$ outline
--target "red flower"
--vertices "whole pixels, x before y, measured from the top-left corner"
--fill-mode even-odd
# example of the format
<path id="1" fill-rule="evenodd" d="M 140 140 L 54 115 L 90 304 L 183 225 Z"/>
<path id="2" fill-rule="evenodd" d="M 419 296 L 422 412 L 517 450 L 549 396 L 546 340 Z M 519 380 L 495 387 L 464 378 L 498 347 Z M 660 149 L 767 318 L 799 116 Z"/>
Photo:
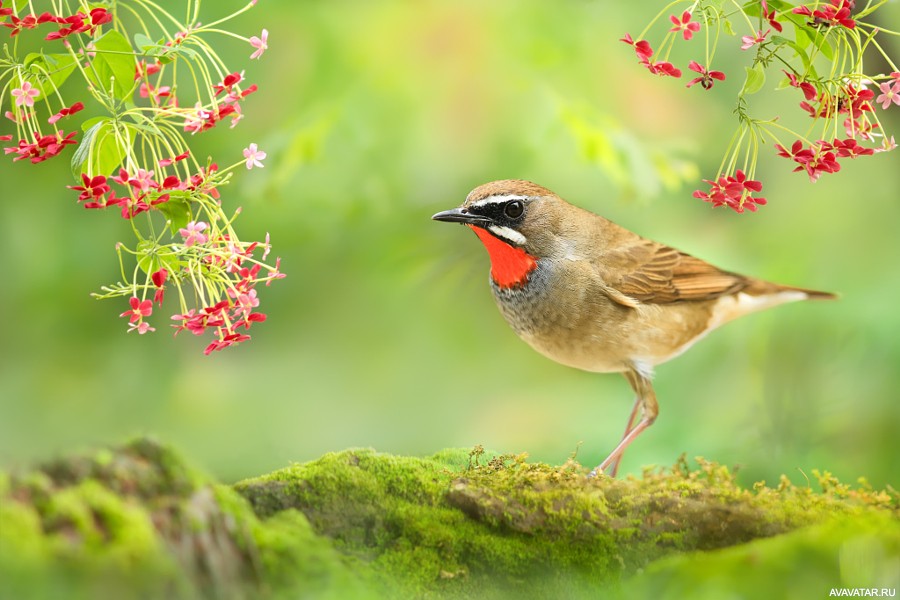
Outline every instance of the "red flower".
<path id="1" fill-rule="evenodd" d="M 60 111 L 49 118 L 48 122 L 52 124 L 55 123 L 62 118 L 76 113 L 84 109 L 84 104 L 81 102 L 76 102 L 70 107 L 63 107 Z"/>
<path id="2" fill-rule="evenodd" d="M 691 13 L 688 11 L 684 11 L 680 19 L 674 15 L 670 15 L 670 19 L 674 26 L 670 31 L 673 32 L 682 32 L 684 40 L 690 40 L 695 32 L 700 31 L 700 23 L 691 21 Z"/>
<path id="3" fill-rule="evenodd" d="M 844 95 L 839 100 L 839 112 L 849 112 L 852 118 L 856 119 L 861 116 L 863 112 L 873 112 L 873 109 L 869 101 L 875 98 L 875 92 L 864 88 L 858 89 L 851 83 L 843 89 Z"/>
<path id="4" fill-rule="evenodd" d="M 776 11 L 773 9 L 769 11 L 766 0 L 762 0 L 761 5 L 763 18 L 767 20 L 772 28 L 779 32 L 784 31 L 782 26 L 776 19 Z"/>
<path id="5" fill-rule="evenodd" d="M 11 14 L 11 21 L 2 23 L 3 26 L 12 29 L 10 36 L 11 37 L 18 35 L 23 29 L 33 29 L 39 24 L 36 16 L 32 14 L 28 14 L 23 19 Z"/>
<path id="6" fill-rule="evenodd" d="M 151 275 L 151 280 L 158 289 L 155 292 L 153 301 L 160 305 L 162 304 L 164 298 L 165 288 L 165 283 L 169 272 L 164 268 L 162 268 L 152 274 Z"/>
<path id="7" fill-rule="evenodd" d="M 162 64 L 158 61 L 155 63 L 147 65 L 144 60 L 137 61 L 134 79 L 135 80 L 160 72 Z"/>
<path id="8" fill-rule="evenodd" d="M 129 301 L 131 308 L 120 315 L 120 317 L 129 316 L 129 322 L 133 323 L 142 320 L 143 318 L 152 314 L 152 301 L 146 299 L 142 301 L 135 297 L 131 297 Z"/>
<path id="9" fill-rule="evenodd" d="M 837 160 L 838 156 L 833 150 L 848 152 L 855 151 L 860 155 L 866 153 L 863 148 L 856 150 L 854 146 L 847 147 L 845 142 L 841 142 L 839 147 L 823 140 L 819 140 L 808 148 L 804 148 L 800 140 L 794 142 L 790 151 L 779 144 L 775 145 L 778 155 L 790 159 L 799 164 L 793 172 L 805 171 L 809 177 L 811 182 L 815 182 L 824 173 L 834 173 L 839 171 L 841 167 Z"/>
<path id="10" fill-rule="evenodd" d="M 855 0 L 829 0 L 829 4 L 824 6 L 820 9 L 813 11 L 808 6 L 801 6 L 793 9 L 792 13 L 800 15 L 812 17 L 811 26 L 819 27 L 822 26 L 841 26 L 851 29 L 855 28 L 855 22 L 851 17 L 851 12 L 855 5 Z"/>
<path id="11" fill-rule="evenodd" d="M 817 96 L 817 92 L 814 85 L 806 81 L 802 82 L 799 81 L 796 75 L 785 70 L 782 70 L 788 78 L 792 87 L 799 88 L 804 94 L 805 98 L 807 101 L 815 99 Z"/>
<path id="12" fill-rule="evenodd" d="M 630 35 L 631 34 L 626 33 L 624 38 L 620 40 L 630 45 L 634 48 L 636 54 L 641 61 L 647 61 L 653 55 L 653 51 L 648 41 L 642 40 L 634 41 Z"/>
<path id="13" fill-rule="evenodd" d="M 711 186 L 709 192 L 697 190 L 692 193 L 693 197 L 712 203 L 713 207 L 727 206 L 742 214 L 746 209 L 754 213 L 759 206 L 767 204 L 766 199 L 753 197 L 753 193 L 762 191 L 762 182 L 748 179 L 742 170 L 737 170 L 734 176 L 721 176 L 717 181 L 703 180 Z"/>
<path id="14" fill-rule="evenodd" d="M 698 63 L 692 60 L 689 64 L 689 69 L 694 71 L 700 74 L 700 77 L 695 78 L 688 83 L 685 87 L 690 87 L 698 83 L 705 89 L 709 89 L 713 86 L 714 82 L 713 80 L 724 81 L 726 77 L 724 73 L 719 71 L 709 71 Z"/>
<path id="15" fill-rule="evenodd" d="M 851 138 L 842 141 L 842 140 L 835 138 L 832 146 L 837 152 L 837 157 L 845 157 L 854 158 L 858 156 L 869 155 L 873 155 L 875 151 L 873 148 L 868 148 L 860 146 L 857 141 Z"/>
<path id="16" fill-rule="evenodd" d="M 249 335 L 234 333 L 233 332 L 224 336 L 224 337 L 209 344 L 204 351 L 204 355 L 208 355 L 214 351 L 219 351 L 232 345 L 251 339 Z"/>
<path id="17" fill-rule="evenodd" d="M 221 83 L 213 86 L 216 96 L 224 91 L 230 91 L 233 86 L 242 81 L 243 77 L 241 73 L 234 72 L 226 76 Z"/>
<path id="18" fill-rule="evenodd" d="M 109 192 L 111 188 L 107 183 L 107 179 L 104 175 L 99 175 L 92 178 L 83 173 L 81 175 L 83 186 L 66 186 L 70 189 L 81 192 L 77 200 L 80 201 L 91 199 L 96 201 L 103 197 L 103 195 Z"/>
<path id="19" fill-rule="evenodd" d="M 662 61 L 651 63 L 648 61 L 641 61 L 648 69 L 651 73 L 662 76 L 669 76 L 675 78 L 681 78 L 682 72 L 671 63 L 666 61 Z"/>

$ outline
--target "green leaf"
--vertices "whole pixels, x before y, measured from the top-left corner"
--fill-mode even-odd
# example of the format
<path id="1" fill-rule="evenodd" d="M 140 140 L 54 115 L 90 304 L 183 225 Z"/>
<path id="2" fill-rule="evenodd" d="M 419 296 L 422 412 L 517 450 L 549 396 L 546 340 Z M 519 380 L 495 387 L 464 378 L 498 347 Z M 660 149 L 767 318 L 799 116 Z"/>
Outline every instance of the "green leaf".
<path id="1" fill-rule="evenodd" d="M 722 22 L 725 31 L 728 35 L 732 36 L 736 35 L 735 34 L 731 21 L 727 19 L 723 19 Z"/>
<path id="2" fill-rule="evenodd" d="M 136 245 L 136 250 L 138 254 L 138 264 L 143 272 L 150 274 L 160 269 L 161 263 L 156 251 L 159 247 L 154 240 L 142 240 Z"/>
<path id="3" fill-rule="evenodd" d="M 830 61 L 834 61 L 834 53 L 832 48 L 823 34 L 817 30 L 813 30 L 812 42 L 819 50 L 824 57 Z"/>
<path id="4" fill-rule="evenodd" d="M 53 93 L 54 87 L 59 88 L 76 68 L 76 58 L 67 54 L 52 54 L 30 53 L 25 57 L 24 65 L 28 74 L 24 79 L 32 83 L 32 85 L 40 91 L 38 98 L 47 96 Z"/>
<path id="5" fill-rule="evenodd" d="M 98 123 L 104 121 L 108 121 L 109 117 L 102 116 L 98 116 L 86 120 L 82 123 L 81 127 L 83 132 L 86 132 Z"/>
<path id="6" fill-rule="evenodd" d="M 126 155 L 128 150 L 115 134 L 116 130 L 114 124 L 109 118 L 101 118 L 86 131 L 73 156 L 72 163 L 73 173 L 77 176 L 83 173 L 89 176 L 104 175 L 110 175 L 119 167 Z"/>
<path id="7" fill-rule="evenodd" d="M 157 42 L 148 36 L 144 34 L 140 33 L 136 33 L 133 37 L 134 37 L 134 46 L 139 49 L 146 55 L 149 49 L 157 46 Z"/>
<path id="8" fill-rule="evenodd" d="M 784 37 L 775 35 L 770 39 L 777 44 L 788 46 L 794 50 L 795 54 L 804 64 L 805 70 L 809 71 L 811 68 L 811 63 L 808 55 L 804 47 L 802 47 L 797 43 Z"/>
<path id="9" fill-rule="evenodd" d="M 137 243 L 136 249 L 138 254 L 138 265 L 145 273 L 150 274 L 157 271 L 161 268 L 165 268 L 171 273 L 176 273 L 180 270 L 181 264 L 177 257 L 171 254 L 160 254 L 159 250 L 165 247 L 159 245 L 153 240 L 143 240 Z"/>
<path id="10" fill-rule="evenodd" d="M 134 85 L 134 77 L 136 66 L 133 48 L 124 36 L 115 30 L 110 30 L 95 41 L 94 45 L 97 52 L 92 63 L 93 69 L 88 70 L 89 78 L 104 91 L 109 92 L 112 79 L 112 92 L 115 98 L 122 101 L 129 100 Z"/>
<path id="11" fill-rule="evenodd" d="M 766 79 L 765 70 L 761 64 L 757 64 L 752 67 L 745 67 L 747 74 L 745 82 L 741 92 L 742 95 L 749 95 L 757 93 L 764 86 Z"/>
<path id="12" fill-rule="evenodd" d="M 170 199 L 166 202 L 156 206 L 169 222 L 169 226 L 170 230 L 173 235 L 177 234 L 179 229 L 185 227 L 192 217 L 189 199 L 189 193 L 181 191 L 172 191 L 170 194 Z"/>
<path id="13" fill-rule="evenodd" d="M 795 34 L 796 42 L 798 46 L 804 49 L 808 48 L 812 42 L 811 38 L 807 32 L 807 28 L 804 24 L 800 24 L 794 23 L 795 27 Z"/>

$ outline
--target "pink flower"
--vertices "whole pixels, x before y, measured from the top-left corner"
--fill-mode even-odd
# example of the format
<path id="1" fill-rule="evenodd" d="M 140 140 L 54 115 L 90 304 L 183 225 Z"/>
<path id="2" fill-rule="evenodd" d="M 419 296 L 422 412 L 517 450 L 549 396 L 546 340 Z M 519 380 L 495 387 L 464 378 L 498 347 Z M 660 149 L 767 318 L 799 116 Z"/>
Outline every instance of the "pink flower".
<path id="1" fill-rule="evenodd" d="M 887 137 L 883 142 L 882 147 L 874 149 L 875 153 L 881 152 L 890 151 L 897 148 L 897 143 L 892 135 L 888 141 Z"/>
<path id="2" fill-rule="evenodd" d="M 15 103 L 16 106 L 21 106 L 32 107 L 34 104 L 34 98 L 40 94 L 40 91 L 32 86 L 30 82 L 27 81 L 23 83 L 21 88 L 14 88 L 10 93 L 16 98 Z"/>
<path id="3" fill-rule="evenodd" d="M 259 306 L 259 300 L 257 297 L 257 293 L 255 289 L 251 289 L 245 293 L 242 293 L 237 296 L 236 301 L 238 310 L 244 314 L 244 316 L 249 315 L 252 311 L 252 309 Z"/>
<path id="4" fill-rule="evenodd" d="M 691 21 L 691 13 L 688 11 L 684 11 L 680 19 L 674 15 L 670 15 L 670 19 L 674 26 L 670 31 L 675 32 L 681 31 L 683 35 L 684 40 L 690 40 L 695 32 L 700 31 L 700 23 Z"/>
<path id="5" fill-rule="evenodd" d="M 875 99 L 875 103 L 881 103 L 883 109 L 887 109 L 892 103 L 900 105 L 900 80 L 895 80 L 892 84 L 889 82 L 880 83 L 880 89 L 882 94 Z"/>
<path id="6" fill-rule="evenodd" d="M 185 247 L 190 247 L 197 243 L 202 244 L 208 242 L 208 236 L 203 233 L 208 227 L 208 223 L 203 222 L 190 221 L 185 228 L 179 229 L 179 234 L 183 236 L 185 243 Z"/>
<path id="7" fill-rule="evenodd" d="M 743 36 L 742 41 L 743 43 L 741 47 L 742 50 L 747 50 L 755 45 L 763 43 L 772 29 L 768 29 L 764 34 L 760 29 L 755 36 Z"/>
<path id="8" fill-rule="evenodd" d="M 256 49 L 250 56 L 250 59 L 258 59 L 267 48 L 268 30 L 263 29 L 260 37 L 252 36 L 249 40 L 250 45 Z"/>
<path id="9" fill-rule="evenodd" d="M 271 250 L 270 237 L 269 231 L 265 236 L 264 249 L 261 260 L 265 261 Z"/>
<path id="10" fill-rule="evenodd" d="M 275 267 L 270 269 L 268 277 L 266 279 L 266 286 L 269 286 L 274 280 L 286 278 L 286 274 L 280 272 L 280 257 L 277 257 Z"/>
<path id="11" fill-rule="evenodd" d="M 152 327 L 146 322 L 142 321 L 139 323 L 130 322 L 128 332 L 136 331 L 142 335 L 148 332 L 148 331 L 153 332 L 156 330 Z"/>
<path id="12" fill-rule="evenodd" d="M 726 77 L 725 74 L 719 71 L 709 71 L 694 60 L 689 63 L 689 69 L 701 74 L 700 77 L 695 78 L 688 83 L 685 87 L 690 87 L 698 83 L 705 89 L 710 89 L 713 85 L 715 80 L 724 81 Z"/>
<path id="13" fill-rule="evenodd" d="M 143 192 L 146 192 L 153 188 L 157 188 L 158 185 L 153 178 L 154 176 L 154 171 L 147 171 L 144 169 L 138 169 L 137 173 L 127 181 L 131 186 Z"/>
<path id="14" fill-rule="evenodd" d="M 266 152 L 259 150 L 256 143 L 251 143 L 248 148 L 243 149 L 243 156 L 245 157 L 247 169 L 251 169 L 254 167 L 264 168 L 261 161 L 267 157 Z"/>
<path id="15" fill-rule="evenodd" d="M 152 301 L 148 299 L 142 301 L 136 297 L 131 297 L 129 301 L 131 309 L 121 313 L 120 317 L 129 316 L 129 322 L 134 323 L 142 320 L 143 318 L 152 314 Z"/>

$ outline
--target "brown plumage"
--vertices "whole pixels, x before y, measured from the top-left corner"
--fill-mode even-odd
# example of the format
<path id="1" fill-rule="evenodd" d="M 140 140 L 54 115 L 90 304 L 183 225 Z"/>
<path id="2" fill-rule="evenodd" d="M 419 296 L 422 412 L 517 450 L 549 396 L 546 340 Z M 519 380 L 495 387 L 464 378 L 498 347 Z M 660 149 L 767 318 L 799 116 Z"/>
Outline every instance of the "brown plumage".
<path id="1" fill-rule="evenodd" d="M 641 237 L 604 218 L 569 204 L 548 189 L 525 180 L 504 180 L 483 184 L 470 193 L 461 207 L 434 215 L 434 219 L 462 223 L 474 229 L 487 248 L 492 262 L 491 285 L 498 308 L 517 334 L 537 351 L 562 364 L 597 372 L 622 372 L 636 393 L 636 401 L 622 441 L 597 470 L 616 471 L 623 450 L 656 418 L 658 408 L 651 381 L 653 367 L 682 353 L 710 330 L 739 316 L 790 301 L 833 298 L 834 294 L 781 285 L 727 271 L 668 246 Z M 639 412 L 642 420 L 633 425 Z"/>

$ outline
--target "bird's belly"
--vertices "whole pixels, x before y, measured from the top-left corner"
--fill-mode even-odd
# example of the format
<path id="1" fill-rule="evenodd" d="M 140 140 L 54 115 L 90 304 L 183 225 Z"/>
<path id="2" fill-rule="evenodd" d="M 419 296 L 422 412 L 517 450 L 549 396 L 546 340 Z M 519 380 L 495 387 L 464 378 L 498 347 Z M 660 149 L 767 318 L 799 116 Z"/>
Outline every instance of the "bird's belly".
<path id="1" fill-rule="evenodd" d="M 708 330 L 712 306 L 707 310 L 703 303 L 652 305 L 640 305 L 635 308 L 622 306 L 597 290 L 568 290 L 562 296 L 554 288 L 551 281 L 541 280 L 540 270 L 535 272 L 539 279 L 520 288 L 505 290 L 493 286 L 494 295 L 501 312 L 518 336 L 544 356 L 565 365 L 593 372 L 619 372 L 634 368 L 647 370 L 684 352 Z"/>

